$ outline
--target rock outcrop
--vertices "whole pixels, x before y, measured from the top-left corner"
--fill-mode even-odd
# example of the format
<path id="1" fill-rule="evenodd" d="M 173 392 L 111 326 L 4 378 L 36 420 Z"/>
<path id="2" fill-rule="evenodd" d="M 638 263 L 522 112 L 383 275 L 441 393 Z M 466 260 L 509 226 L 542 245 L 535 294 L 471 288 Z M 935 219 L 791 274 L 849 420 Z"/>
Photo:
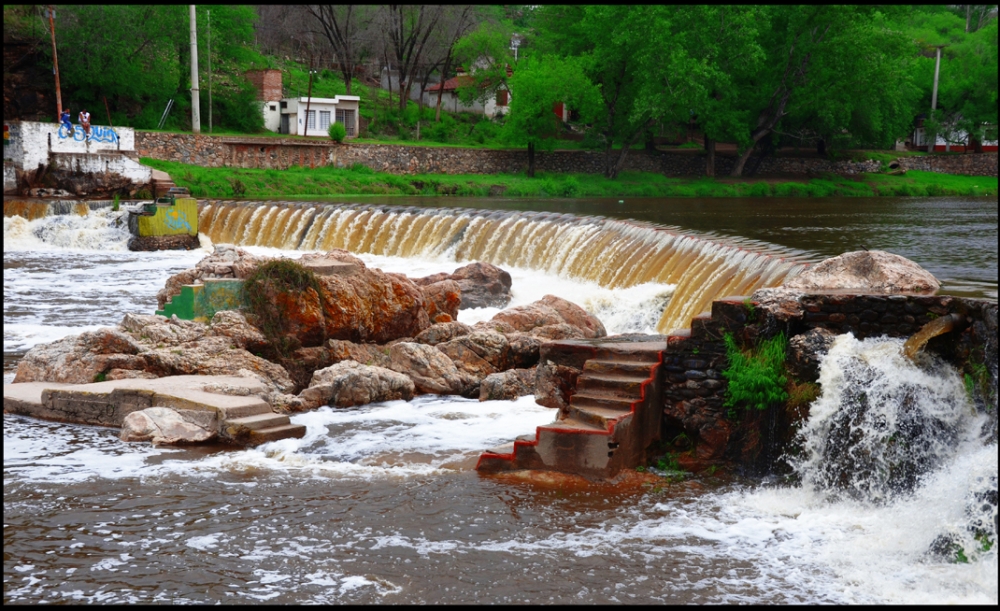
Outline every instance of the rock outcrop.
<path id="1" fill-rule="evenodd" d="M 425 302 L 425 308 L 430 319 L 437 323 L 448 323 L 456 320 L 462 299 L 460 286 L 454 280 L 443 280 L 432 284 L 420 285 L 420 289 L 423 293 Z"/>
<path id="2" fill-rule="evenodd" d="M 409 400 L 414 396 L 415 388 L 414 382 L 406 375 L 384 368 L 364 365 L 352 360 L 347 360 L 315 372 L 310 386 L 299 394 L 310 405 L 317 407 L 324 405 L 343 408 L 380 401 L 399 400 Z"/>
<path id="3" fill-rule="evenodd" d="M 479 401 L 491 400 L 513 400 L 523 396 L 534 394 L 535 388 L 536 368 L 530 369 L 513 369 L 492 374 L 483 379 L 480 386 Z"/>
<path id="4" fill-rule="evenodd" d="M 403 374 L 412 379 L 418 393 L 445 394 L 457 394 L 470 397 L 474 391 L 478 397 L 479 379 L 469 373 L 459 370 L 454 362 L 436 347 L 410 342 L 400 342 L 391 346 L 389 368 Z"/>
<path id="5" fill-rule="evenodd" d="M 484 262 L 476 262 L 457 269 L 451 274 L 441 273 L 413 280 L 419 285 L 425 286 L 446 280 L 451 280 L 456 282 L 461 292 L 461 302 L 460 309 L 491 307 L 504 308 L 510 303 L 512 281 L 508 272 L 494 265 Z"/>
<path id="6" fill-rule="evenodd" d="M 914 262 L 901 256 L 882 251 L 869 251 L 865 250 L 846 253 L 823 261 L 784 284 L 785 288 L 806 292 L 847 291 L 863 294 L 920 294 L 933 295 L 940 287 L 939 282 L 928 272 Z"/>
<path id="7" fill-rule="evenodd" d="M 206 442 L 218 437 L 216 412 L 207 411 L 176 409 L 164 407 L 152 407 L 142 410 L 133 412 L 125 416 L 119 436 L 122 441 L 131 442 L 151 441 L 153 445 L 168 445 Z"/>
<path id="8" fill-rule="evenodd" d="M 600 320 L 586 312 L 583 308 L 564 299 L 551 295 L 546 295 L 542 299 L 527 305 L 510 308 L 502 311 L 493 317 L 489 324 L 500 323 L 509 325 L 510 330 L 526 333 L 539 338 L 550 339 L 589 339 L 607 336 L 606 330 Z"/>

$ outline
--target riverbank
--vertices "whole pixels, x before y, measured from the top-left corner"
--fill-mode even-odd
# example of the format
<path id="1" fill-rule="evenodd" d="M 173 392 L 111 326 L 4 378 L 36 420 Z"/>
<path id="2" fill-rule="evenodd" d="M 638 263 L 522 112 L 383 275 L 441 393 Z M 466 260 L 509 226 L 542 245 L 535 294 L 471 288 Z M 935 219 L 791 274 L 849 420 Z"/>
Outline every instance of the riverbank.
<path id="1" fill-rule="evenodd" d="M 888 196 L 993 196 L 999 191 L 996 177 L 954 175 L 912 170 L 903 175 L 865 173 L 851 178 L 831 174 L 813 178 L 673 178 L 650 172 L 623 172 L 615 181 L 596 174 L 539 172 L 532 179 L 523 174 L 417 174 L 403 176 L 375 171 L 359 163 L 347 168 L 328 166 L 313 168 L 294 166 L 284 170 L 221 167 L 211 168 L 143 157 L 142 164 L 169 173 L 176 185 L 188 188 L 194 197 L 217 198 L 264 198 L 327 197 L 341 195 L 431 195 L 553 198 L 592 197 L 813 197 L 847 196 L 852 197 Z"/>

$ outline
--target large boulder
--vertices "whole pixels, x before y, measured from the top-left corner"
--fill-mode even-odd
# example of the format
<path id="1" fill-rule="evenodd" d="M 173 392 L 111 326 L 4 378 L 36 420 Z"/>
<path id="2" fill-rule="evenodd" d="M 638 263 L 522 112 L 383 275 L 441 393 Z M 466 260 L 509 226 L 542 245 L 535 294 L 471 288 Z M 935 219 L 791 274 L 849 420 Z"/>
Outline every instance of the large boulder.
<path id="1" fill-rule="evenodd" d="M 504 310 L 494 316 L 489 324 L 497 323 L 509 325 L 510 331 L 516 331 L 547 339 L 596 338 L 606 336 L 606 331 L 601 321 L 577 305 L 566 300 L 552 295 L 548 295 L 533 303 Z"/>
<path id="2" fill-rule="evenodd" d="M 846 253 L 823 261 L 785 283 L 784 287 L 805 292 L 822 292 L 826 290 L 848 291 L 864 294 L 934 294 L 941 286 L 934 276 L 915 263 L 901 256 L 882 251 L 869 251 L 865 250 Z"/>
<path id="3" fill-rule="evenodd" d="M 825 328 L 818 327 L 810 330 L 805 333 L 793 336 L 789 341 L 787 365 L 789 372 L 799 380 L 814 382 L 818 380 L 820 364 L 835 341 L 837 334 Z"/>
<path id="4" fill-rule="evenodd" d="M 29 382 L 54 382 L 76 384 L 84 384 L 102 380 L 103 375 L 113 369 L 144 369 L 145 359 L 138 354 L 144 349 L 128 334 L 116 328 L 103 328 L 64 338 L 47 344 L 41 344 L 31 348 L 18 363 L 14 383 Z"/>
<path id="5" fill-rule="evenodd" d="M 441 323 L 434 324 L 417 335 L 414 339 L 419 343 L 431 345 L 435 345 L 452 340 L 458 337 L 470 334 L 474 329 L 468 325 L 457 321 Z"/>
<path id="6" fill-rule="evenodd" d="M 479 400 L 513 400 L 523 396 L 530 395 L 535 392 L 536 369 L 513 369 L 492 374 L 483 379 L 480 386 Z"/>
<path id="7" fill-rule="evenodd" d="M 413 397 L 415 390 L 414 382 L 405 375 L 385 368 L 363 365 L 350 359 L 315 372 L 310 386 L 299 394 L 306 403 L 316 406 L 327 405 L 341 408 L 381 401 L 398 400 L 409 400 Z"/>
<path id="8" fill-rule="evenodd" d="M 456 320 L 462 299 L 460 286 L 454 280 L 443 280 L 438 282 L 425 285 L 419 285 L 424 297 L 425 308 L 431 320 L 440 323 L 447 323 Z"/>
<path id="9" fill-rule="evenodd" d="M 224 310 L 215 313 L 210 323 L 211 331 L 217 335 L 229 338 L 236 347 L 245 349 L 251 352 L 259 352 L 268 346 L 268 341 L 258 328 L 248 322 L 242 312 L 233 310 Z"/>
<path id="10" fill-rule="evenodd" d="M 165 407 L 153 407 L 132 412 L 125 416 L 120 433 L 120 440 L 128 442 L 151 441 L 153 445 L 167 445 L 206 442 L 218 436 L 218 424 L 215 412 L 200 410 L 177 410 Z"/>
<path id="11" fill-rule="evenodd" d="M 424 306 L 424 294 L 417 285 L 401 274 L 384 273 L 380 270 L 367 268 L 361 260 L 344 251 L 332 251 L 326 255 L 335 255 L 353 263 L 353 270 L 348 273 L 339 273 L 319 276 L 322 304 L 328 338 L 357 342 L 385 343 L 398 338 L 414 337 L 432 324 Z"/>
<path id="12" fill-rule="evenodd" d="M 512 365 L 512 361 L 509 343 L 507 339 L 503 334 L 486 332 L 474 332 L 437 345 L 437 349 L 449 357 L 459 370 L 467 373 L 480 380 L 491 374 L 509 369 Z"/>
<path id="13" fill-rule="evenodd" d="M 476 262 L 457 269 L 451 274 L 441 273 L 413 280 L 418 284 L 424 286 L 446 280 L 452 280 L 457 283 L 461 291 L 461 302 L 460 309 L 487 307 L 493 307 L 502 308 L 507 306 L 511 299 L 511 291 L 512 281 L 509 273 L 494 265 L 484 262 Z"/>
<path id="14" fill-rule="evenodd" d="M 479 379 L 458 369 L 455 363 L 446 355 L 435 347 L 413 342 L 399 342 L 391 346 L 389 368 L 405 375 L 412 379 L 419 393 L 458 395 L 469 396 L 474 391 L 478 393 Z"/>

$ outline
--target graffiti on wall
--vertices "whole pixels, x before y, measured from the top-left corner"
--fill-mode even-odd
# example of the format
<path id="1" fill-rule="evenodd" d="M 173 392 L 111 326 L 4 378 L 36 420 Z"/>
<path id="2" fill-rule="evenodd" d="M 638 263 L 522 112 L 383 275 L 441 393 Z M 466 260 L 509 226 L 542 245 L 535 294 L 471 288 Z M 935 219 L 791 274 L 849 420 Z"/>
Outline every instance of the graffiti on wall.
<path id="1" fill-rule="evenodd" d="M 60 125 L 57 136 L 61 139 L 72 139 L 76 141 L 101 142 L 112 144 L 118 144 L 119 140 L 118 135 L 112 128 L 95 125 L 91 126 L 91 132 L 89 138 L 81 125 L 72 126 L 72 130 L 67 129 L 65 125 Z"/>
<path id="2" fill-rule="evenodd" d="M 171 229 L 175 230 L 186 229 L 189 233 L 192 232 L 192 228 L 187 219 L 186 213 L 181 211 L 171 210 L 166 213 L 165 218 L 165 224 Z"/>

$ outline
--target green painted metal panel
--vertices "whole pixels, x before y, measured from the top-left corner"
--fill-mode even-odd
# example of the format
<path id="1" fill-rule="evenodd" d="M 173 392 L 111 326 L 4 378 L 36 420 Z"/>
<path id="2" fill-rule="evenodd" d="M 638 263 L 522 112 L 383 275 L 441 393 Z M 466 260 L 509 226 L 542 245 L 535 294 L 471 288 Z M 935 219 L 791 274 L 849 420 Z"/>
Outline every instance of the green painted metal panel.
<path id="1" fill-rule="evenodd" d="M 162 204 L 156 204 L 156 213 L 152 216 L 139 216 L 138 221 L 139 237 L 148 237 L 178 235 L 185 235 L 198 236 L 198 209 L 197 200 L 193 198 L 176 198 L 172 205 Z"/>
<path id="2" fill-rule="evenodd" d="M 168 317 L 175 315 L 180 319 L 210 321 L 217 311 L 241 309 L 244 304 L 242 294 L 243 281 L 235 279 L 206 279 L 204 284 L 190 285 L 182 285 L 180 294 L 175 296 L 164 306 L 163 310 L 157 310 L 156 314 Z"/>

